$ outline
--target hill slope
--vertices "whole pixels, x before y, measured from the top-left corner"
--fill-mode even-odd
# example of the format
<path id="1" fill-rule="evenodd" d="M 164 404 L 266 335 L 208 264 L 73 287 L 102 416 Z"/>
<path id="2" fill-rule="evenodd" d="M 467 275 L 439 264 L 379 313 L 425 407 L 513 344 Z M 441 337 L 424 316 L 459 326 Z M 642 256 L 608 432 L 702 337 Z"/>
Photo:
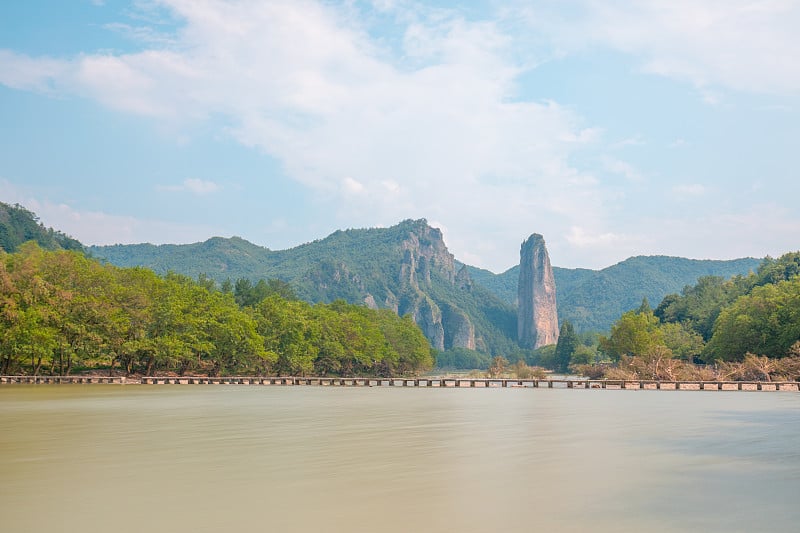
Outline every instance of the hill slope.
<path id="1" fill-rule="evenodd" d="M 42 226 L 35 214 L 19 205 L 11 205 L 0 202 L 0 249 L 10 253 L 16 251 L 20 244 L 32 240 L 37 242 L 40 247 L 49 250 L 83 250 L 83 245 L 78 241 L 58 231 Z"/>

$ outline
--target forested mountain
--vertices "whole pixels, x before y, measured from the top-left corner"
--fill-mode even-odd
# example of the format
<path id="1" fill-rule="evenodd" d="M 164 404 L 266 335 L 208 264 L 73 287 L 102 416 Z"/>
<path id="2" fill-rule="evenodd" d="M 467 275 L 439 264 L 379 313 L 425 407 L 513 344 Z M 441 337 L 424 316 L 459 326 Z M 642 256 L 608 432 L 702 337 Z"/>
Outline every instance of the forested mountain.
<path id="1" fill-rule="evenodd" d="M 194 277 L 204 274 L 220 282 L 245 277 L 253 280 L 275 278 L 290 283 L 299 297 L 310 302 L 330 302 L 340 298 L 352 303 L 363 303 L 372 308 L 388 308 L 402 315 L 410 313 L 436 349 L 440 350 L 455 347 L 475 349 L 492 353 L 506 353 L 516 347 L 516 316 L 513 308 L 470 279 L 467 269 L 457 269 L 455 259 L 446 248 L 440 231 L 429 226 L 425 220 L 408 220 L 389 228 L 355 229 L 335 232 L 326 238 L 283 251 L 274 251 L 254 245 L 240 238 L 213 238 L 201 243 L 186 245 L 121 245 L 89 248 L 92 254 L 119 266 L 144 266 L 163 274 L 170 270 Z"/>
<path id="2" fill-rule="evenodd" d="M 82 250 L 83 246 L 80 242 L 58 231 L 42 226 L 35 214 L 19 205 L 11 205 L 0 202 L 0 249 L 9 252 L 14 252 L 22 243 L 35 240 L 40 247 L 50 250 Z"/>
<path id="3" fill-rule="evenodd" d="M 569 320 L 578 331 L 608 331 L 611 325 L 624 312 L 639 306 L 645 297 L 655 306 L 668 294 L 679 292 L 687 285 L 693 285 L 702 276 L 718 276 L 726 279 L 736 275 L 745 275 L 757 269 L 762 260 L 747 258 L 726 261 L 710 260 L 699 260 L 662 256 L 636 256 L 601 270 L 553 268 L 556 284 L 559 321 Z M 516 301 L 519 271 L 516 265 L 505 272 L 496 275 L 486 270 L 468 266 L 471 277 L 509 304 L 514 305 Z"/>

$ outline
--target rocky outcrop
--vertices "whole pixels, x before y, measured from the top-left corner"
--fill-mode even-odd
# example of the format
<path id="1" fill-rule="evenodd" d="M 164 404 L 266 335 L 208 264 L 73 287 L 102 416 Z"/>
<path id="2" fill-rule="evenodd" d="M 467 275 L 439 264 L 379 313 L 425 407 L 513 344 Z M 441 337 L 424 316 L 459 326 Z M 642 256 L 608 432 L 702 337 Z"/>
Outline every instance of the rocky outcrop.
<path id="1" fill-rule="evenodd" d="M 421 293 L 418 293 L 409 295 L 410 297 L 402 299 L 405 300 L 398 310 L 400 316 L 410 314 L 415 322 L 429 340 L 433 348 L 441 351 L 445 349 L 445 335 L 442 320 L 442 313 L 439 307 L 432 299 Z"/>
<path id="2" fill-rule="evenodd" d="M 443 323 L 445 335 L 445 348 L 465 348 L 475 350 L 476 348 L 475 328 L 467 314 L 456 307 L 451 305 L 446 305 L 443 309 Z"/>
<path id="3" fill-rule="evenodd" d="M 443 350 L 447 347 L 445 330 L 447 326 L 443 322 L 443 313 L 438 303 L 427 294 L 434 283 L 434 277 L 440 282 L 453 285 L 457 277 L 454 258 L 445 245 L 440 229 L 430 227 L 425 220 L 407 221 L 408 232 L 400 244 L 402 256 L 399 267 L 398 281 L 404 292 L 396 309 L 399 314 L 410 314 L 436 350 Z M 463 332 L 458 335 L 460 342 L 469 343 Z M 453 333 L 448 333 L 447 337 L 453 337 Z"/>
<path id="4" fill-rule="evenodd" d="M 367 293 L 363 299 L 364 304 L 370 309 L 374 310 L 378 309 L 378 306 L 372 294 Z"/>
<path id="5" fill-rule="evenodd" d="M 463 265 L 456 275 L 455 280 L 456 286 L 460 289 L 468 292 L 472 290 L 473 286 L 473 282 L 469 273 L 468 267 L 465 265 Z"/>
<path id="6" fill-rule="evenodd" d="M 441 231 L 437 228 L 431 228 L 424 219 L 417 221 L 410 222 L 410 231 L 400 245 L 403 255 L 400 266 L 399 281 L 418 289 L 430 286 L 432 273 L 436 274 L 442 279 L 450 283 L 454 282 L 456 275 L 454 256 L 449 252 L 444 242 Z"/>
<path id="7" fill-rule="evenodd" d="M 540 234 L 534 234 L 521 244 L 518 292 L 518 341 L 521 346 L 534 349 L 557 342 L 559 330 L 557 317 L 556 290 L 553 273 L 544 239 Z"/>

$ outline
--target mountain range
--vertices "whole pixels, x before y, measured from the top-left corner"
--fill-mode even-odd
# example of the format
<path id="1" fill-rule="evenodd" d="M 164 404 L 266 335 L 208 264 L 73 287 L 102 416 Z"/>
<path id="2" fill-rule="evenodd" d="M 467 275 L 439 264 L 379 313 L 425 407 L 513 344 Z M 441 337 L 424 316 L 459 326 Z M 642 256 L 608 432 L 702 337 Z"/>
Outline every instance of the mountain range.
<path id="1" fill-rule="evenodd" d="M 388 228 L 350 229 L 286 250 L 274 251 L 236 237 L 227 238 L 215 237 L 195 244 L 167 245 L 140 244 L 84 247 L 79 241 L 41 224 L 35 214 L 18 205 L 0 204 L 0 248 L 11 253 L 24 241 L 36 240 L 42 248 L 83 250 L 94 257 L 122 267 L 142 266 L 163 274 L 171 270 L 195 278 L 203 275 L 220 282 L 241 279 L 279 279 L 289 283 L 300 298 L 310 302 L 329 302 L 340 299 L 377 308 L 389 308 L 402 315 L 410 313 L 436 349 L 465 348 L 501 355 L 517 349 L 517 308 L 519 265 L 499 274 L 461 263 L 447 249 L 441 232 L 423 220 L 407 220 Z M 699 260 L 661 256 L 636 256 L 602 270 L 553 268 L 559 321 L 570 320 L 578 331 L 606 331 L 623 312 L 639 306 L 644 298 L 656 306 L 667 294 L 676 293 L 704 276 L 730 277 L 756 270 L 761 260 L 748 258 L 727 261 Z"/>
<path id="2" fill-rule="evenodd" d="M 519 267 L 515 266 L 500 274 L 461 263 L 447 250 L 440 231 L 423 220 L 405 220 L 389 228 L 352 229 L 336 232 L 325 238 L 283 251 L 273 251 L 237 237 L 227 238 L 214 237 L 204 242 L 184 245 L 161 245 L 143 244 L 88 247 L 90 254 L 120 266 L 144 266 L 163 274 L 171 270 L 195 277 L 202 274 L 217 280 L 277 278 L 290 283 L 301 298 L 314 302 L 328 302 L 338 298 L 412 314 L 436 348 L 466 347 L 498 354 L 516 347 L 516 307 Z M 601 270 L 554 268 L 559 320 L 570 320 L 578 331 L 606 331 L 623 312 L 639 306 L 645 297 L 654 307 L 668 294 L 677 292 L 706 275 L 729 277 L 755 270 L 761 260 L 748 258 L 725 261 L 701 260 L 662 256 L 637 256 Z"/>

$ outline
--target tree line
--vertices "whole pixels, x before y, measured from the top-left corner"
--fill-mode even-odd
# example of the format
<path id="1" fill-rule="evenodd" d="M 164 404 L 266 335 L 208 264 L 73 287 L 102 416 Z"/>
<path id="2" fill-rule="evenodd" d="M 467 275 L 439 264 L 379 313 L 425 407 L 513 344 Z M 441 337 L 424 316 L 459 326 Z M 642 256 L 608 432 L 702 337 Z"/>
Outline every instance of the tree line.
<path id="1" fill-rule="evenodd" d="M 94 369 L 151 375 L 157 372 L 202 373 L 210 375 L 251 374 L 307 375 L 412 374 L 432 368 L 434 359 L 429 343 L 410 317 L 400 317 L 388 310 L 373 310 L 341 301 L 314 305 L 296 300 L 287 284 L 274 280 L 252 283 L 244 279 L 218 285 L 203 276 L 196 280 L 170 272 L 162 277 L 145 268 L 121 268 L 101 263 L 74 251 L 47 251 L 30 241 L 11 254 L 0 252 L 0 373 L 46 373 L 67 375 L 78 369 Z"/>
<path id="2" fill-rule="evenodd" d="M 701 277 L 695 285 L 685 287 L 680 294 L 667 295 L 654 311 L 645 299 L 639 308 L 625 313 L 615 322 L 607 336 L 600 337 L 598 346 L 600 355 L 614 365 L 593 368 L 589 365 L 575 366 L 574 370 L 587 374 L 617 378 L 670 379 L 725 379 L 794 380 L 800 378 L 800 252 L 793 252 L 776 259 L 766 258 L 757 271 L 746 276 L 735 276 L 729 279 L 713 276 Z"/>

